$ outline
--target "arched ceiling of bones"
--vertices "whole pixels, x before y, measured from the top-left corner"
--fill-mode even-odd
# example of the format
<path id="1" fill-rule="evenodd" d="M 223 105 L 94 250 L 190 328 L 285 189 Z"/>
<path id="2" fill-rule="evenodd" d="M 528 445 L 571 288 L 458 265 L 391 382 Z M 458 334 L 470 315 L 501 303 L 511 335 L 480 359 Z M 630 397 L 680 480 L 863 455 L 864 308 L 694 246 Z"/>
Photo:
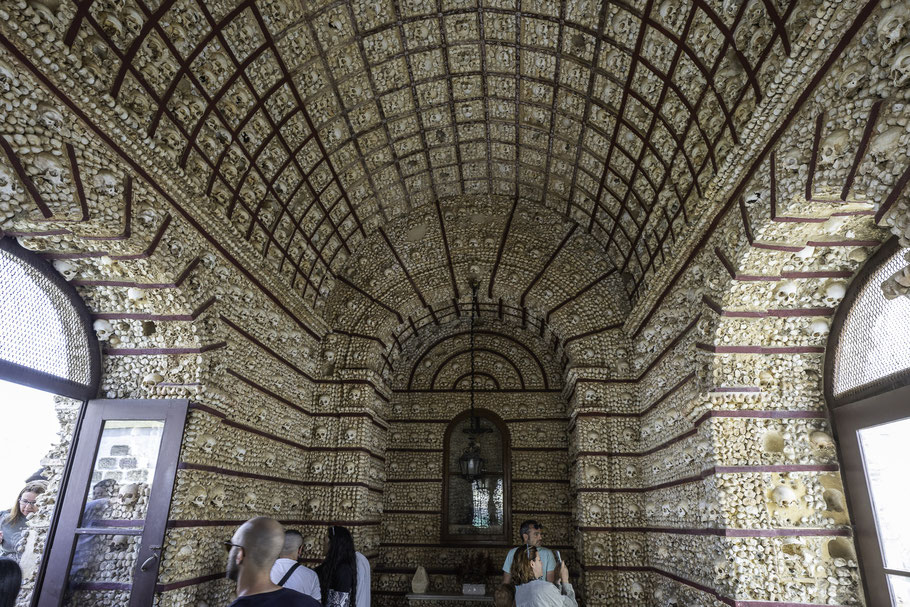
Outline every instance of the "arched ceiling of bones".
<path id="1" fill-rule="evenodd" d="M 498 333 L 509 332 L 518 340 L 543 343 L 543 350 L 558 354 L 564 365 L 570 358 L 577 364 L 595 364 L 595 351 L 609 352 L 628 310 L 628 297 L 614 265 L 603 256 L 599 243 L 577 223 L 544 206 L 503 196 L 449 198 L 414 209 L 407 216 L 380 227 L 361 246 L 343 268 L 327 308 L 329 322 L 338 329 L 354 334 L 378 337 L 387 353 L 385 368 L 399 371 L 425 352 L 420 349 L 432 336 L 454 331 L 458 335 L 464 334 L 471 311 L 472 284 L 478 285 L 478 304 L 475 313 L 481 323 L 496 324 Z M 416 350 L 405 345 L 416 339 Z M 538 375 L 548 377 L 542 368 Z M 406 383 L 396 377 L 395 384 Z"/>
<path id="2" fill-rule="evenodd" d="M 63 68 L 88 83 L 178 176 L 185 176 L 205 205 L 235 226 L 234 236 L 248 241 L 306 303 L 319 311 L 338 284 L 369 295 L 370 305 L 393 307 L 394 326 L 384 337 L 414 329 L 428 315 L 433 323 L 464 294 L 471 264 L 480 268 L 489 300 L 547 324 L 571 323 L 571 319 L 546 318 L 569 291 L 608 269 L 614 270 L 625 300 L 635 297 L 645 278 L 672 256 L 674 243 L 693 224 L 694 203 L 740 138 L 739 134 L 809 17 L 805 10 L 782 0 L 675 1 L 515 0 L 347 0 L 331 2 L 160 0 L 30 0 L 26 12 L 72 50 Z M 574 230 L 564 250 L 599 248 L 599 263 L 589 253 L 572 253 L 572 273 L 546 269 L 546 262 L 570 229 Z M 370 269 L 348 261 L 357 251 L 382 249 L 390 241 L 398 266 L 362 255 Z M 434 234 L 450 230 L 448 255 L 438 244 L 423 246 L 415 233 L 396 233 L 398 225 Z M 544 211 L 560 220 L 542 224 L 524 217 Z M 395 219 L 416 211 L 423 219 L 397 224 Z M 492 198 L 503 201 L 500 211 L 483 210 Z M 624 309 L 601 304 L 604 319 Z M 465 209 L 445 218 L 452 205 Z M 566 327 L 563 339 L 578 332 Z"/>

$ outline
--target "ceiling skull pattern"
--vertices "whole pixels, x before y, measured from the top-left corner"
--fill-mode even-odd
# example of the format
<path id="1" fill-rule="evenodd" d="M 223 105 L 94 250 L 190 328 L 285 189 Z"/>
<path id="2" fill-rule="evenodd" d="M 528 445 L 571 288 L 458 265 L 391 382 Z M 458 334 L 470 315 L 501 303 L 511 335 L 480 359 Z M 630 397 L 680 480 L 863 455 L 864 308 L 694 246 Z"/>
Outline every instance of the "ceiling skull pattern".
<path id="1" fill-rule="evenodd" d="M 808 21 L 809 10 L 794 3 L 756 2 L 679 2 L 500 1 L 478 4 L 456 0 L 317 3 L 97 0 L 80 4 L 33 1 L 28 6 L 72 51 L 79 71 L 97 92 L 113 99 L 117 113 L 174 167 L 185 171 L 216 212 L 224 216 L 312 306 L 319 308 L 343 274 L 347 257 L 380 226 L 422 204 L 458 196 L 500 196 L 548 207 L 600 244 L 634 296 L 646 273 L 659 267 L 693 220 L 694 205 L 744 134 L 744 127 Z M 119 188 L 113 176 L 99 186 L 103 191 Z"/>

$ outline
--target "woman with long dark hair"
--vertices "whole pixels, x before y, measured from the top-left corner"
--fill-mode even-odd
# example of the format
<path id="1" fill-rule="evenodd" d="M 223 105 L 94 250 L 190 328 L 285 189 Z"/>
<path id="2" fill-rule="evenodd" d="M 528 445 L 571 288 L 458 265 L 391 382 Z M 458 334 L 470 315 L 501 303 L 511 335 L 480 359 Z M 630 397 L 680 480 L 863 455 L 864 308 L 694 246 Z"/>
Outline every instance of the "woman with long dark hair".
<path id="1" fill-rule="evenodd" d="M 357 568 L 354 544 L 350 531 L 342 526 L 329 526 L 326 539 L 327 547 L 325 561 L 314 569 L 319 577 L 322 595 L 322 606 L 327 607 L 353 607 L 357 584 Z"/>
<path id="2" fill-rule="evenodd" d="M 16 561 L 8 558 L 0 558 L 0 607 L 13 607 L 15 603 L 20 590 L 22 576 L 20 567 Z"/>
<path id="3" fill-rule="evenodd" d="M 37 511 L 37 497 L 46 491 L 46 482 L 33 482 L 26 485 L 19 493 L 12 507 L 9 511 L 0 512 L 0 558 L 5 558 L 18 560 L 19 555 L 16 548 L 24 530 L 27 526 L 27 516 Z"/>

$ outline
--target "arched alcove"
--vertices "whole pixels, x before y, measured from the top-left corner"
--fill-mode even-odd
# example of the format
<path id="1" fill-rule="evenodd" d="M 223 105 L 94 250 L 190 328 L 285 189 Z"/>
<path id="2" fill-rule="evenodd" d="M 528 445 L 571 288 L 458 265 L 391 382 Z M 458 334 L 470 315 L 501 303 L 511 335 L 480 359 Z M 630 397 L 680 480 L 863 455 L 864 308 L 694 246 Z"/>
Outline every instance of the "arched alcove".
<path id="1" fill-rule="evenodd" d="M 477 409 L 459 412 L 446 427 L 443 438 L 443 501 L 440 536 L 442 541 L 475 544 L 501 544 L 511 542 L 511 441 L 508 428 L 499 416 L 489 410 Z M 483 473 L 476 478 L 460 478 L 459 459 L 473 444 L 485 463 Z"/>

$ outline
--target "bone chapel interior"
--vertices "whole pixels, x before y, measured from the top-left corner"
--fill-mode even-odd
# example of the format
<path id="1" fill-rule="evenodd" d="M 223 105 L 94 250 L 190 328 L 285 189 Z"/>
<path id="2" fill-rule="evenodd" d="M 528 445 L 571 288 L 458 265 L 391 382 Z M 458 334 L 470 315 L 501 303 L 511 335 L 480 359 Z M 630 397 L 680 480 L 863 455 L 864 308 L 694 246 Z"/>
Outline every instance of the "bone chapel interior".
<path id="1" fill-rule="evenodd" d="M 460 567 L 471 553 L 486 552 L 493 566 L 483 574 L 491 592 L 522 519 L 541 520 L 546 545 L 562 552 L 581 604 L 591 606 L 897 605 L 910 598 L 910 536 L 890 533 L 903 556 L 868 548 L 885 514 L 872 515 L 850 475 L 854 452 L 903 443 L 850 427 L 854 417 L 906 411 L 910 323 L 910 0 L 9 0 L 0 2 L 0 297 L 4 317 L 0 375 L 55 392 L 60 438 L 42 461 L 48 482 L 18 549 L 25 576 L 19 605 L 49 605 L 76 591 L 80 605 L 223 606 L 234 596 L 219 543 L 253 515 L 268 515 L 303 533 L 305 564 L 320 563 L 327 524 L 346 525 L 371 563 L 373 606 L 451 605 L 408 598 L 416 568 L 427 569 L 430 593 L 461 595 Z M 487 464 L 486 474 L 469 482 L 459 476 L 459 457 L 474 447 Z M 44 295 L 31 301 L 12 268 L 16 263 Z M 98 521 L 117 519 L 119 532 L 88 531 L 90 505 Z M 875 475 L 867 469 L 874 508 L 882 505 Z M 65 329 L 55 338 L 41 333 L 51 317 Z M 64 361 L 59 372 L 40 367 L 44 356 Z M 472 444 L 464 430 L 476 422 L 485 429 Z"/>

